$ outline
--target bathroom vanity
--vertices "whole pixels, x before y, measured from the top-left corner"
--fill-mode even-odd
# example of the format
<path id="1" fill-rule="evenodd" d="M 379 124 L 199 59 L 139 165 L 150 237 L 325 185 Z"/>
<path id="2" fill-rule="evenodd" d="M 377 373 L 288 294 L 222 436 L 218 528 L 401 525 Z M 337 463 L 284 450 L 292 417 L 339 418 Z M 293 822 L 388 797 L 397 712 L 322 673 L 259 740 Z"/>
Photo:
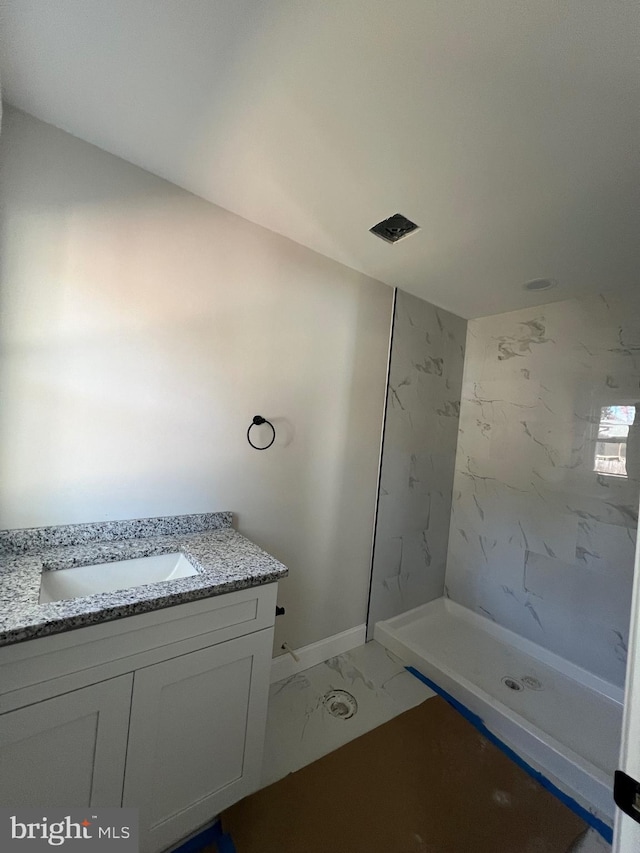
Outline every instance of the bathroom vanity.
<path id="1" fill-rule="evenodd" d="M 0 802 L 7 806 L 80 807 L 121 806 L 139 808 L 141 853 L 158 853 L 197 830 L 224 809 L 258 787 L 266 716 L 278 578 L 286 575 L 286 568 L 231 528 L 228 514 L 215 514 L 229 523 L 201 530 L 214 516 L 181 517 L 177 522 L 193 529 L 127 537 L 127 527 L 109 531 L 113 538 L 82 541 L 87 528 L 105 528 L 101 525 L 78 525 L 70 544 L 6 543 L 0 577 Z M 75 566 L 97 565 L 97 583 L 109 577 L 108 563 L 174 552 L 183 556 L 195 573 L 122 589 L 51 601 L 51 584 L 41 582 L 48 572 L 66 571 L 71 579 Z M 132 583 L 140 579 L 132 567 Z"/>

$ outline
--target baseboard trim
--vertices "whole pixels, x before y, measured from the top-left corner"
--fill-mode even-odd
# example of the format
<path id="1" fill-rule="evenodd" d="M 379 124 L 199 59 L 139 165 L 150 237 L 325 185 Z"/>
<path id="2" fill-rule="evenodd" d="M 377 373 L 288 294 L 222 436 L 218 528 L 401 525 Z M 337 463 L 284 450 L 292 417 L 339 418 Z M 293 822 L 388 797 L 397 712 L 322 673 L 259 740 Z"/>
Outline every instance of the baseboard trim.
<path id="1" fill-rule="evenodd" d="M 300 658 L 296 662 L 293 657 L 286 652 L 274 658 L 272 662 L 271 675 L 271 683 L 279 681 L 333 657 L 337 656 L 365 643 L 366 637 L 366 625 L 362 624 L 309 645 L 295 650 L 296 655 Z"/>

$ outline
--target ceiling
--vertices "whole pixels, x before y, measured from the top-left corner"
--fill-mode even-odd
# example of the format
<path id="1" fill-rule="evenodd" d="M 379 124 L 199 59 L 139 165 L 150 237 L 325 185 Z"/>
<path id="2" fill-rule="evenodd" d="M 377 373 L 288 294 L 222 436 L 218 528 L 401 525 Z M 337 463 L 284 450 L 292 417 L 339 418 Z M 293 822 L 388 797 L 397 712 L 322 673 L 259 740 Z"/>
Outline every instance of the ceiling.
<path id="1" fill-rule="evenodd" d="M 637 286 L 640 263 L 640 3 L 629 0 L 248 0 L 0 0 L 0 70 L 5 101 L 239 214 L 348 265 L 468 318 L 582 294 Z M 394 246 L 369 234 L 371 225 L 399 211 L 422 226 L 419 232 Z M 543 277 L 558 279 L 556 290 L 534 294 L 521 289 L 525 281 Z"/>

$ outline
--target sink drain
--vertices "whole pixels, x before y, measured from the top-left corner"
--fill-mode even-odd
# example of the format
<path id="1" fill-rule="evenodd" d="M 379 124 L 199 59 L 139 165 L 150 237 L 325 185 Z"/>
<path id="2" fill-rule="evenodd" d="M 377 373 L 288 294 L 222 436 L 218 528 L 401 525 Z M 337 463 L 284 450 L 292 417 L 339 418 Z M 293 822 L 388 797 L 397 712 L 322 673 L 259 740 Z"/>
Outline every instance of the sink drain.
<path id="1" fill-rule="evenodd" d="M 357 713 L 358 707 L 357 701 L 353 695 L 343 690 L 334 690 L 327 693 L 323 698 L 323 704 L 332 716 L 342 719 L 349 719 Z"/>
<path id="2" fill-rule="evenodd" d="M 517 679 L 507 676 L 502 678 L 502 682 L 505 686 L 514 691 L 522 691 L 524 688 L 522 683 Z"/>

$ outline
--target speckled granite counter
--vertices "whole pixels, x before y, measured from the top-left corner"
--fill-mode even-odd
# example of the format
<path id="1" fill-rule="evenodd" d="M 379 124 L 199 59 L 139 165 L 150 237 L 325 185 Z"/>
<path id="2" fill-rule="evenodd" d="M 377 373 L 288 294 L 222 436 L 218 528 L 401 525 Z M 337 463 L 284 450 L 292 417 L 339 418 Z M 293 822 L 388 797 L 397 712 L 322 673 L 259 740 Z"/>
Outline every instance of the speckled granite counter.
<path id="1" fill-rule="evenodd" d="M 232 513 L 210 513 L 196 515 L 19 530 L 0 531 L 0 646 L 52 634 L 276 581 L 288 574 L 286 567 L 231 527 Z M 44 604 L 39 603 L 41 572 L 182 551 L 197 570 L 197 575 L 122 590 Z"/>

